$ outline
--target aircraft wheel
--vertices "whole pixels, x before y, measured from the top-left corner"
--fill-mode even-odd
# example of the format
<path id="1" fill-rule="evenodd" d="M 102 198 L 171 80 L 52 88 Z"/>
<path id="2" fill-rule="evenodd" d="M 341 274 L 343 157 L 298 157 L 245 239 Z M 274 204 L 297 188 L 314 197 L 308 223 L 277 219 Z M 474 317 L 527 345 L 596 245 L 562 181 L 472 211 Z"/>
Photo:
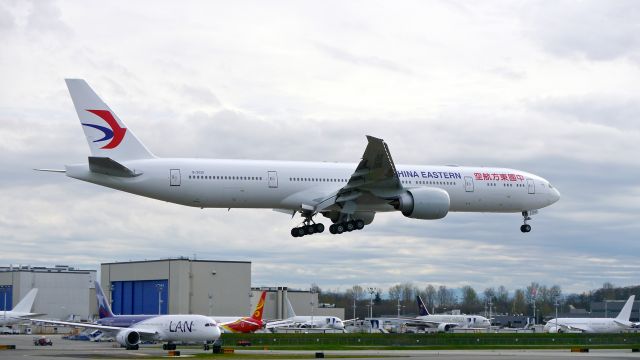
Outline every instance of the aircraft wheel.
<path id="1" fill-rule="evenodd" d="M 297 230 L 297 228 L 292 228 L 291 231 L 291 236 L 294 237 L 298 237 Z"/>
<path id="2" fill-rule="evenodd" d="M 315 229 L 315 233 L 321 233 L 325 230 L 325 226 L 323 224 L 319 223 L 318 223 L 314 225 Z"/>
<path id="3" fill-rule="evenodd" d="M 527 233 L 531 231 L 531 226 L 527 224 L 523 224 L 525 225 L 522 225 L 520 229 L 522 233 Z"/>
<path id="4" fill-rule="evenodd" d="M 336 234 L 336 226 L 337 225 L 333 224 L 329 226 L 329 230 L 331 234 Z"/>
<path id="5" fill-rule="evenodd" d="M 361 230 L 363 229 L 365 225 L 363 220 L 359 219 L 355 221 L 355 227 L 357 230 Z"/>
<path id="6" fill-rule="evenodd" d="M 307 225 L 303 227 L 305 232 L 307 235 L 311 235 L 315 233 L 315 230 L 313 225 Z"/>
<path id="7" fill-rule="evenodd" d="M 335 227 L 336 233 L 339 234 L 343 233 L 345 230 L 345 228 L 344 223 L 338 223 L 334 225 Z"/>
<path id="8" fill-rule="evenodd" d="M 351 232 L 349 231 L 353 231 L 355 229 L 355 225 L 354 221 L 349 221 L 347 222 L 346 223 L 345 230 Z"/>
<path id="9" fill-rule="evenodd" d="M 169 350 L 167 348 L 167 344 L 163 344 L 162 346 L 163 350 Z"/>

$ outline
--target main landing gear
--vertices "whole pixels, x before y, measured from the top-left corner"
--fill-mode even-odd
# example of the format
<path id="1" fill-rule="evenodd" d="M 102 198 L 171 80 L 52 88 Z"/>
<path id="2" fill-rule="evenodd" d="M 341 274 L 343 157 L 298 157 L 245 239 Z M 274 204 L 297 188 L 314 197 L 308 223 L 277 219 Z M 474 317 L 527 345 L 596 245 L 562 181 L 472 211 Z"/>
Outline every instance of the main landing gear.
<path id="1" fill-rule="evenodd" d="M 520 228 L 521 232 L 526 233 L 530 232 L 531 231 L 531 227 L 528 223 L 527 225 L 527 221 L 531 220 L 531 219 L 530 215 L 534 214 L 528 211 L 523 211 L 522 214 L 524 223 Z"/>
<path id="2" fill-rule="evenodd" d="M 346 231 L 349 232 L 355 230 L 362 230 L 365 225 L 364 221 L 360 219 L 352 220 L 343 222 L 339 222 L 332 225 L 329 228 L 330 233 L 335 234 L 340 234 Z"/>
<path id="3" fill-rule="evenodd" d="M 163 350 L 176 350 L 176 344 L 170 343 L 166 343 L 168 344 L 163 344 Z"/>
<path id="4" fill-rule="evenodd" d="M 325 226 L 320 223 L 315 223 L 312 219 L 312 215 L 304 215 L 305 219 L 302 226 L 291 229 L 291 235 L 294 237 L 301 237 L 307 235 L 311 235 L 317 233 L 321 233 L 325 230 Z"/>

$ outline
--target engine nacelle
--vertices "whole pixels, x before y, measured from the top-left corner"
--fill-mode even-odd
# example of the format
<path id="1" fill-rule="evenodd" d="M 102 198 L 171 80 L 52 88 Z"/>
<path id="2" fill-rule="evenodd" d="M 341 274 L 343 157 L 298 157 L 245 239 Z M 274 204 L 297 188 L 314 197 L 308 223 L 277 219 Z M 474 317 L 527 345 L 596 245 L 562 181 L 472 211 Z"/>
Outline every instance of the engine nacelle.
<path id="1" fill-rule="evenodd" d="M 561 331 L 559 327 L 554 326 L 550 326 L 549 328 L 548 326 L 547 332 L 550 333 L 561 333 Z"/>
<path id="2" fill-rule="evenodd" d="M 137 332 L 133 330 L 125 330 L 127 329 L 119 331 L 116 337 L 116 341 L 121 345 L 123 345 L 127 347 L 133 346 L 139 344 L 140 340 L 140 334 Z"/>
<path id="3" fill-rule="evenodd" d="M 438 332 L 448 332 L 452 327 L 452 325 L 450 324 L 442 323 L 437 326 Z"/>
<path id="4" fill-rule="evenodd" d="M 408 190 L 402 194 L 391 203 L 395 209 L 401 211 L 403 215 L 410 218 L 430 220 L 444 218 L 448 213 L 450 206 L 450 197 L 444 189 L 424 187 L 426 188 L 420 188 Z"/>

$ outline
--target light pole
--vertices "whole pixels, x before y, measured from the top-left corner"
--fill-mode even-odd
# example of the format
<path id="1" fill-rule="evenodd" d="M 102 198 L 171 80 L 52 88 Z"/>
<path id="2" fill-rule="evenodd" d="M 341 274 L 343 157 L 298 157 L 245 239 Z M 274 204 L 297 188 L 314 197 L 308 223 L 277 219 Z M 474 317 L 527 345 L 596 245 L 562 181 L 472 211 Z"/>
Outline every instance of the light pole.
<path id="1" fill-rule="evenodd" d="M 158 313 L 160 316 L 161 312 L 161 306 L 163 301 L 162 298 L 162 293 L 164 286 L 164 284 L 160 283 L 155 284 L 156 287 L 158 292 Z"/>
<path id="2" fill-rule="evenodd" d="M 369 314 L 371 319 L 373 316 L 373 294 L 375 293 L 375 289 L 373 287 L 369 287 L 368 290 L 368 291 L 370 295 L 370 314 Z"/>
<path id="3" fill-rule="evenodd" d="M 210 291 L 208 294 L 209 304 L 209 310 L 208 315 L 210 316 L 212 315 L 213 299 L 213 295 Z"/>
<path id="4" fill-rule="evenodd" d="M 2 286 L 1 288 L 4 294 L 4 308 L 3 306 L 4 312 L 4 320 L 6 324 L 7 301 L 7 293 L 8 287 L 6 286 Z"/>
<path id="5" fill-rule="evenodd" d="M 314 318 L 314 301 L 313 296 L 315 292 L 313 286 L 310 290 L 310 297 L 311 315 L 311 327 L 315 327 Z"/>
<path id="6" fill-rule="evenodd" d="M 555 324 L 556 332 L 558 329 L 558 309 L 559 303 L 557 297 L 554 305 L 555 307 Z"/>
<path id="7" fill-rule="evenodd" d="M 489 313 L 489 331 L 491 330 L 492 320 L 492 301 L 490 297 L 488 301 Z"/>

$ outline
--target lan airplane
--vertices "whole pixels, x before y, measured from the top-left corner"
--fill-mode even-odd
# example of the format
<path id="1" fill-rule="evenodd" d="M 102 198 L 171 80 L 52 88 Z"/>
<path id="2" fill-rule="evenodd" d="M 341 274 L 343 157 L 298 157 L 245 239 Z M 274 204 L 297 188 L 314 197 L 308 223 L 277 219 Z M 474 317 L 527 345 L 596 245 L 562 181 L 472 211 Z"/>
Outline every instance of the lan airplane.
<path id="1" fill-rule="evenodd" d="M 164 350 L 176 350 L 175 342 L 199 342 L 204 343 L 204 349 L 208 351 L 208 344 L 218 339 L 221 334 L 221 330 L 213 320 L 203 315 L 114 315 L 100 284 L 96 281 L 96 294 L 98 305 L 99 320 L 95 324 L 49 320 L 31 319 L 32 322 L 43 323 L 100 330 L 113 336 L 117 342 L 128 350 L 137 350 L 142 341 L 155 341 L 168 342 L 162 346 Z"/>
<path id="2" fill-rule="evenodd" d="M 158 158 L 151 153 L 125 124 L 93 91 L 83 79 L 66 79 L 68 88 L 91 151 L 87 163 L 66 166 L 64 170 L 38 169 L 45 171 L 64 172 L 69 177 L 147 197 L 188 206 L 203 208 L 268 208 L 294 215 L 300 213 L 303 219 L 301 226 L 291 229 L 291 235 L 295 237 L 324 232 L 324 225 L 313 220 L 314 215 L 321 214 L 331 220 L 330 233 L 335 234 L 362 229 L 373 220 L 376 212 L 398 211 L 406 217 L 426 220 L 443 218 L 450 212 L 476 212 L 521 213 L 523 217 L 522 232 L 529 232 L 532 227 L 526 222 L 540 209 L 559 201 L 560 194 L 547 180 L 533 174 L 518 170 L 503 168 L 448 166 L 395 165 L 388 147 L 382 139 L 367 136 L 368 143 L 359 163 L 308 162 L 179 158 Z"/>
<path id="3" fill-rule="evenodd" d="M 596 333 L 617 333 L 628 330 L 637 325 L 637 324 L 629 321 L 633 305 L 635 299 L 635 295 L 631 295 L 620 312 L 615 318 L 555 318 L 548 321 L 542 331 L 552 333 L 573 332 Z"/>
<path id="4" fill-rule="evenodd" d="M 29 320 L 29 318 L 36 316 L 42 315 L 44 314 L 33 313 L 31 312 L 38 290 L 37 288 L 33 288 L 20 300 L 12 310 L 6 310 L 2 312 L 2 316 L 0 316 L 0 326 L 8 326 Z"/>

